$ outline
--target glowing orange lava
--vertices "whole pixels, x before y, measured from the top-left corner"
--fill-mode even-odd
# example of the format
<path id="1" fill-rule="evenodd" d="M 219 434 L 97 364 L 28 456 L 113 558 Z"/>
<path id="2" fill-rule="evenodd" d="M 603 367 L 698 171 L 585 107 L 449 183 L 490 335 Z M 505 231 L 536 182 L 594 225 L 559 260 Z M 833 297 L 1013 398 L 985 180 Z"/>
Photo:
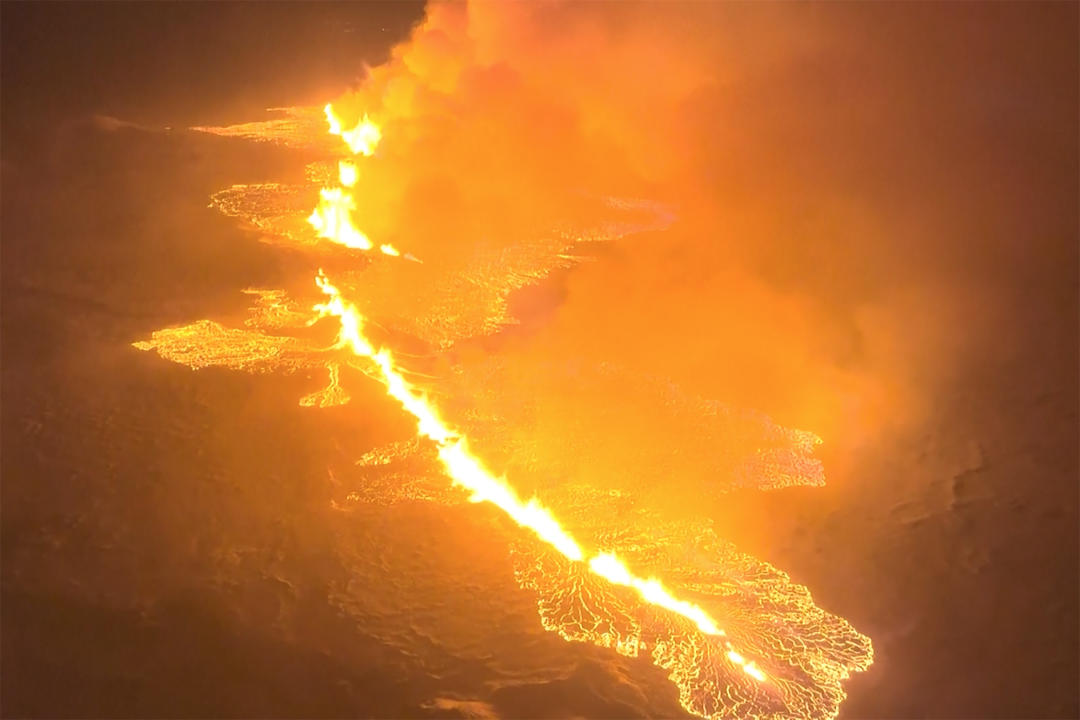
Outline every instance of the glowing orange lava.
<path id="1" fill-rule="evenodd" d="M 693 622 L 702 633 L 724 637 L 724 632 L 702 608 L 684 600 L 677 599 L 655 578 L 644 579 L 636 575 L 612 553 L 598 553 L 588 556 L 581 546 L 535 497 L 523 502 L 505 479 L 494 475 L 469 449 L 467 438 L 444 421 L 433 403 L 407 380 L 396 365 L 391 351 L 385 348 L 376 348 L 364 333 L 365 318 L 320 271 L 315 281 L 328 300 L 313 307 L 320 316 L 338 317 L 341 326 L 336 345 L 372 361 L 389 395 L 417 420 L 419 434 L 433 441 L 438 449 L 438 458 L 454 484 L 470 491 L 470 501 L 493 503 L 519 525 L 532 531 L 542 540 L 571 561 L 586 562 L 590 571 L 614 584 L 633 588 L 647 603 L 664 608 Z M 729 659 L 757 681 L 766 681 L 766 676 L 753 662 L 747 660 L 725 641 Z"/>
<path id="2" fill-rule="evenodd" d="M 357 166 L 349 161 L 340 161 L 338 168 L 339 187 L 322 187 L 318 205 L 308 218 L 309 223 L 320 237 L 349 248 L 366 251 L 375 247 L 373 242 L 358 228 L 353 219 L 353 214 L 356 208 L 355 201 L 349 190 L 356 185 L 359 176 Z M 340 120 L 330 104 L 326 104 L 325 109 L 330 134 L 340 136 L 355 155 L 372 156 L 382 134 L 378 127 L 365 116 L 361 122 L 351 130 L 343 130 Z M 379 250 L 385 255 L 397 257 L 402 254 L 394 247 L 386 243 L 379 245 Z"/>
<path id="3" fill-rule="evenodd" d="M 590 643 L 632 657 L 648 657 L 677 688 L 680 706 L 703 718 L 749 717 L 776 720 L 835 717 L 845 697 L 843 682 L 873 664 L 873 644 L 846 621 L 815 606 L 809 591 L 778 568 L 736 550 L 701 513 L 673 519 L 640 502 L 634 489 L 660 469 L 641 470 L 618 491 L 607 492 L 587 482 L 550 480 L 582 476 L 563 444 L 573 436 L 577 453 L 598 458 L 620 410 L 608 407 L 612 393 L 627 394 L 636 412 L 653 413 L 702 431 L 692 436 L 673 432 L 680 451 L 697 451 L 725 488 L 744 482 L 759 489 L 824 484 L 823 470 L 812 449 L 821 441 L 811 433 L 778 426 L 765 416 L 682 393 L 668 384 L 606 367 L 574 379 L 545 382 L 497 356 L 453 359 L 454 374 L 436 388 L 447 400 L 436 405 L 389 349 L 377 346 L 365 331 L 367 320 L 445 351 L 461 339 L 494 334 L 511 321 L 506 296 L 580 260 L 576 244 L 620 238 L 642 230 L 637 220 L 611 231 L 606 220 L 578 224 L 571 207 L 567 230 L 520 238 L 460 265 L 433 260 L 422 269 L 395 263 L 335 263 L 335 285 L 320 270 L 316 282 L 323 299 L 312 314 L 310 298 L 293 298 L 285 289 L 253 288 L 244 291 L 255 301 L 239 328 L 229 318 L 205 319 L 157 330 L 133 346 L 194 369 L 220 367 L 253 374 L 318 374 L 325 386 L 298 399 L 303 408 L 330 408 L 350 403 L 346 374 L 355 369 L 376 380 L 418 422 L 416 435 L 372 449 L 354 463 L 360 472 L 330 505 L 345 512 L 355 503 L 413 501 L 455 504 L 465 499 L 491 503 L 527 533 L 512 532 L 509 549 L 518 586 L 534 592 L 541 626 L 568 641 Z M 374 156 L 382 131 L 365 115 L 351 130 L 333 107 L 285 108 L 279 120 L 199 130 L 317 151 L 320 159 L 308 165 L 305 184 L 264 183 L 232 186 L 212 196 L 212 206 L 299 251 L 313 254 L 311 225 L 319 238 L 355 250 L 420 261 L 360 229 L 371 219 L 357 216 L 364 184 L 389 168 L 368 166 L 359 158 Z M 504 476 L 494 473 L 472 449 L 488 442 L 506 454 L 498 463 L 545 498 L 523 497 Z M 339 324 L 337 341 L 328 347 L 301 331 L 320 318 L 332 318 Z M 558 426 L 554 434 L 531 415 L 532 396 Z M 409 147 L 404 133 L 393 158 L 409 174 Z M 332 602 L 352 615 L 355 593 L 345 592 Z M 367 550 L 345 540 L 339 550 L 359 559 Z M 605 208 L 626 208 L 629 200 L 605 198 Z M 324 160 L 334 150 L 344 156 L 333 170 Z M 572 386 L 574 399 L 566 407 L 557 397 Z"/>
<path id="4" fill-rule="evenodd" d="M 341 120 L 334 110 L 331 104 L 326 104 L 324 110 L 330 129 L 330 134 L 341 137 L 355 155 L 372 156 L 381 138 L 381 130 L 366 115 L 351 129 L 343 129 Z"/>

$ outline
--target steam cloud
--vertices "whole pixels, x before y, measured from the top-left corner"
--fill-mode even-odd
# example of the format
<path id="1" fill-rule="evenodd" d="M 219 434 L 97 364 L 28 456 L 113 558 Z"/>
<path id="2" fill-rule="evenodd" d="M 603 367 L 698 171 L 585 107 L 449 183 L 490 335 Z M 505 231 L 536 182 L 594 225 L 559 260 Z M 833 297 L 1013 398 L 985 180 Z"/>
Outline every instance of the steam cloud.
<path id="1" fill-rule="evenodd" d="M 414 34 L 335 107 L 351 120 L 368 112 L 383 127 L 385 142 L 371 165 L 357 212 L 373 235 L 435 260 L 478 244 L 512 243 L 514 229 L 544 222 L 584 195 L 647 197 L 675 208 L 676 226 L 613 248 L 608 262 L 582 269 L 565 283 L 553 320 L 529 348 L 557 359 L 567 347 L 598 360 L 617 355 L 635 368 L 665 374 L 704 394 L 778 414 L 782 421 L 852 441 L 885 422 L 918 415 L 935 390 L 994 339 L 990 316 L 1003 312 L 1030 277 L 1076 255 L 1067 245 L 1028 254 L 1025 237 L 1061 237 L 1060 217 L 1075 183 L 1059 182 L 1060 192 L 1024 199 L 1043 208 L 1035 227 L 1021 227 L 1031 214 L 1015 200 L 1030 183 L 1068 177 L 1067 162 L 1035 162 L 1052 142 L 1076 150 L 1066 119 L 1046 127 L 1046 138 L 1024 137 L 1021 125 L 994 122 L 1000 113 L 1065 110 L 1070 101 L 1023 85 L 1023 73 L 1008 71 L 1026 40 L 993 37 L 998 17 L 977 8 L 957 8 L 931 17 L 923 11 L 849 6 L 753 7 L 722 3 L 471 3 L 432 4 Z M 973 67 L 999 68 L 998 86 L 1012 93 L 991 104 L 987 88 L 968 82 Z M 1028 54 L 1027 65 L 1042 67 L 1068 52 L 1067 37 L 1049 36 L 1041 54 Z M 980 180 L 1004 163 L 1014 171 L 991 184 Z M 1041 23 L 1038 13 L 1015 13 L 1017 25 Z M 1004 273 L 1007 287 L 986 291 L 987 280 Z"/>

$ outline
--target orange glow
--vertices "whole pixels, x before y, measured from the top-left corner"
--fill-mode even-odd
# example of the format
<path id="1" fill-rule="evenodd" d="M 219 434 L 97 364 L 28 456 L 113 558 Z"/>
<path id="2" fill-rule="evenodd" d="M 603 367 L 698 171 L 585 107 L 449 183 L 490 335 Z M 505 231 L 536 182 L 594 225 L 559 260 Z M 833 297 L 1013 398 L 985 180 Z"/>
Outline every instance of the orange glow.
<path id="1" fill-rule="evenodd" d="M 342 186 L 349 188 L 355 186 L 358 179 L 358 168 L 354 163 L 347 161 L 339 161 L 339 180 Z"/>
<path id="2" fill-rule="evenodd" d="M 308 218 L 308 222 L 313 226 L 319 236 L 350 248 L 365 250 L 372 249 L 373 243 L 357 228 L 352 219 L 352 213 L 355 208 L 355 200 L 342 188 L 323 188 L 320 192 L 320 200 L 318 206 Z"/>
<path id="3" fill-rule="evenodd" d="M 381 129 L 365 115 L 352 129 L 343 129 L 341 118 L 336 114 L 331 104 L 327 104 L 324 109 L 329 126 L 330 134 L 340 136 L 345 142 L 353 153 L 359 155 L 372 156 L 381 138 Z"/>
<path id="4" fill-rule="evenodd" d="M 313 308 L 321 317 L 332 316 L 340 320 L 340 330 L 335 347 L 350 349 L 355 355 L 369 359 L 376 367 L 379 379 L 393 398 L 417 420 L 419 434 L 436 443 L 440 461 L 454 485 L 470 491 L 471 502 L 489 502 L 497 506 L 517 524 L 532 531 L 544 542 L 573 562 L 586 562 L 590 571 L 616 585 L 632 588 L 648 603 L 663 608 L 692 622 L 705 634 L 722 637 L 726 634 L 703 609 L 689 602 L 675 598 L 658 579 L 638 577 L 612 553 L 600 552 L 588 557 L 581 546 L 546 508 L 535 497 L 523 502 L 506 479 L 494 475 L 469 449 L 467 438 L 443 420 L 438 410 L 425 394 L 409 383 L 396 365 L 391 351 L 385 348 L 376 348 L 364 333 L 365 318 L 354 305 L 348 302 L 320 270 L 315 283 L 329 299 Z M 767 678 L 753 663 L 747 661 L 725 640 L 729 660 L 759 682 Z"/>
<path id="5" fill-rule="evenodd" d="M 712 635 L 721 635 L 725 634 L 700 607 L 673 597 L 658 580 L 652 579 L 646 580 L 633 576 L 622 562 L 614 554 L 602 553 L 596 555 L 589 560 L 589 569 L 612 583 L 633 588 L 649 603 L 668 609 L 693 621 L 702 632 Z"/>
<path id="6" fill-rule="evenodd" d="M 496 477 L 468 450 L 466 438 L 448 426 L 428 398 L 409 383 L 397 368 L 391 352 L 384 348 L 376 349 L 364 334 L 365 319 L 354 306 L 343 299 L 338 289 L 321 272 L 315 282 L 330 299 L 314 308 L 320 315 L 337 317 L 341 324 L 337 346 L 346 347 L 358 356 L 367 358 L 373 362 L 389 395 L 398 401 L 404 409 L 417 419 L 419 434 L 436 443 L 440 460 L 454 484 L 469 490 L 472 502 L 489 502 L 499 507 L 521 526 L 531 529 L 543 540 L 571 560 L 582 560 L 584 556 L 580 547 L 561 527 L 551 514 L 534 498 L 524 503 L 504 479 Z"/>
<path id="7" fill-rule="evenodd" d="M 453 264 L 434 251 L 424 268 L 343 266 L 350 283 L 363 282 L 348 300 L 320 273 L 317 283 L 324 297 L 312 316 L 311 302 L 280 289 L 248 289 L 256 301 L 240 329 L 206 319 L 157 331 L 134 346 L 191 368 L 222 367 L 249 373 L 299 373 L 326 380 L 298 400 L 304 408 L 330 408 L 351 403 L 346 370 L 355 369 L 376 380 L 418 422 L 415 437 L 371 449 L 356 461 L 362 485 L 329 502 L 336 509 L 399 498 L 452 503 L 463 498 L 491 503 L 527 533 L 512 533 L 515 580 L 535 595 L 541 626 L 568 641 L 588 643 L 634 657 L 645 656 L 676 685 L 680 706 L 700 717 L 834 718 L 845 696 L 842 683 L 874 662 L 871 642 L 843 619 L 817 608 L 807 590 L 767 563 L 739 552 L 703 517 L 663 517 L 631 492 L 604 493 L 605 482 L 554 482 L 554 478 L 591 477 L 593 469 L 622 473 L 625 451 L 644 441 L 653 446 L 646 454 L 667 454 L 661 448 L 696 453 L 666 471 L 680 473 L 714 465 L 714 452 L 739 458 L 719 465 L 726 486 L 745 480 L 758 488 L 822 484 L 825 475 L 813 452 L 819 438 L 663 385 L 653 397 L 652 382 L 618 369 L 571 380 L 546 379 L 531 352 L 566 352 L 560 345 L 519 350 L 475 358 L 468 352 L 451 360 L 457 377 L 443 379 L 436 389 L 448 404 L 434 404 L 392 353 L 371 341 L 359 306 L 372 321 L 445 350 L 461 339 L 493 333 L 512 317 L 505 300 L 514 290 L 536 284 L 554 268 L 578 263 L 580 243 L 613 240 L 636 232 L 619 227 L 630 212 L 629 228 L 653 227 L 635 215 L 656 213 L 657 203 L 608 197 L 595 220 L 575 202 L 541 209 L 542 200 L 511 186 L 509 195 L 541 214 L 570 218 L 566 227 L 537 240 L 491 242 L 471 213 L 495 217 L 506 208 L 501 191 L 517 177 L 515 166 L 474 168 L 467 153 L 451 162 L 453 185 L 431 184 L 430 152 L 445 145 L 416 142 L 407 134 L 393 156 L 363 161 L 344 140 L 328 181 L 325 157 L 308 165 L 307 185 L 236 185 L 214 197 L 216 208 L 279 237 L 309 245 L 302 207 L 316 194 L 318 205 L 309 219 L 320 237 L 342 246 L 420 261 L 360 229 L 375 218 L 356 214 L 378 198 L 378 228 L 394 227 L 412 248 L 435 241 L 453 253 Z M 647 247 L 640 246 L 641 270 L 624 275 L 656 297 L 691 309 L 658 322 L 637 306 L 630 316 L 638 351 L 679 357 L 672 349 L 710 316 L 666 282 Z M 259 129 L 259 140 L 284 132 L 290 144 L 326 150 L 322 107 L 294 110 L 288 116 L 310 118 L 305 126 Z M 605 331 L 581 308 L 608 302 L 588 295 L 607 283 L 594 277 L 577 287 L 576 315 L 554 335 L 579 341 Z M 543 501 L 518 494 L 516 484 L 493 472 L 473 448 L 507 437 L 506 472 L 534 484 Z M 676 424 L 662 430 L 650 420 L 647 439 L 633 423 L 622 424 L 618 410 L 627 391 L 641 416 L 659 412 Z M 327 315 L 340 322 L 338 342 L 322 346 L 294 332 Z M 563 443 L 580 432 L 583 463 L 563 459 Z M 456 198 L 455 191 L 477 186 L 500 193 Z M 436 290 L 420 302 L 412 297 L 420 284 L 430 282 Z M 460 425 L 446 422 L 465 400 L 469 408 Z M 520 408 L 534 398 L 542 418 Z M 630 440 L 609 446 L 610 439 L 630 430 Z M 219 129 L 225 135 L 252 132 L 246 127 Z M 487 147 L 469 137 L 468 154 Z M 412 456 L 422 457 L 423 471 L 414 470 Z M 453 236 L 441 232 L 449 217 Z M 517 228 L 517 219 L 494 227 Z"/>
<path id="8" fill-rule="evenodd" d="M 728 24 L 657 23 L 630 4 L 429 3 L 425 21 L 354 89 L 328 106 L 289 109 L 275 121 L 205 130 L 305 151 L 303 180 L 235 185 L 212 196 L 212 206 L 291 250 L 288 276 L 259 292 L 249 313 L 218 316 L 156 331 L 135 346 L 191 368 L 219 367 L 259 375 L 291 375 L 307 411 L 358 421 L 327 463 L 330 508 L 367 517 L 372 503 L 491 503 L 478 511 L 505 532 L 469 535 L 448 518 L 454 541 L 507 549 L 514 582 L 534 601 L 538 631 L 633 657 L 668 677 L 680 707 L 700 718 L 830 719 L 839 713 L 849 678 L 874 663 L 872 642 L 783 571 L 739 549 L 739 541 L 770 539 L 777 530 L 750 491 L 825 484 L 818 434 L 780 424 L 757 409 L 763 405 L 828 437 L 862 413 L 868 381 L 857 351 L 882 340 L 874 310 L 847 317 L 801 292 L 807 255 L 790 231 L 792 211 L 803 212 L 803 173 L 790 173 L 776 140 L 789 140 L 753 73 L 749 99 L 730 83 L 731 47 L 719 51 L 713 35 Z M 808 230 L 815 244 L 835 228 L 850 238 L 879 230 L 853 197 L 829 193 L 822 215 L 852 218 Z M 361 604 L 405 568 L 386 565 L 381 576 L 359 575 L 333 602 L 346 613 L 366 614 Z M 363 561 L 372 549 L 352 536 L 348 514 L 336 550 Z M 737 488 L 748 492 L 736 510 L 719 496 Z M 454 575 L 445 589 L 474 586 L 479 577 Z M 417 263 L 359 260 L 361 251 Z M 297 294 L 321 263 L 317 290 Z M 430 554 L 430 565 L 447 571 L 444 555 Z M 662 83 L 641 83 L 644 64 Z M 372 392 L 395 406 L 371 408 Z"/>
<path id="9" fill-rule="evenodd" d="M 355 201 L 348 191 L 358 183 L 359 169 L 352 161 L 343 160 L 338 163 L 339 187 L 324 187 L 320 192 L 320 203 L 307 219 L 320 237 L 352 249 L 369 250 L 376 246 L 358 227 L 352 218 L 356 208 Z M 326 104 L 325 112 L 331 134 L 341 136 L 353 153 L 368 156 L 372 155 L 381 135 L 380 129 L 365 116 L 357 127 L 348 131 L 342 131 L 340 120 L 334 113 L 331 104 Z M 402 254 L 392 245 L 384 243 L 379 245 L 380 253 L 397 258 Z"/>

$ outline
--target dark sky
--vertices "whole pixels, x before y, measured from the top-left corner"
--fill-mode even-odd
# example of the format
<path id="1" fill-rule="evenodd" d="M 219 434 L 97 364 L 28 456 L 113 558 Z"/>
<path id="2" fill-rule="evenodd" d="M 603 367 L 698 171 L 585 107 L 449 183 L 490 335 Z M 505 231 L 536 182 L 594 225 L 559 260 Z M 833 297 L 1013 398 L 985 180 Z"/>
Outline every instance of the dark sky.
<path id="1" fill-rule="evenodd" d="M 403 38 L 422 15 L 423 2 L 311 3 L 184 2 L 154 3 L 141 2 L 67 3 L 5 2 L 3 12 L 3 59 L 5 138 L 16 142 L 26 126 L 94 112 L 150 124 L 214 124 L 259 111 L 271 105 L 321 101 L 363 77 L 363 64 L 383 62 L 392 44 Z"/>

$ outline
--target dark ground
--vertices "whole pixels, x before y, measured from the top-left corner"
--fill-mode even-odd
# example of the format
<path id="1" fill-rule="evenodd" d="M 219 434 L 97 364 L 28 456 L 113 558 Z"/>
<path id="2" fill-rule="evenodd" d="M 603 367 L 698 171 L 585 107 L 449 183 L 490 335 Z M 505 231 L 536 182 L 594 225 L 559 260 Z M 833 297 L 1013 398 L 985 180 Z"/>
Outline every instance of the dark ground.
<path id="1" fill-rule="evenodd" d="M 371 429 L 341 413 L 316 422 L 294 405 L 302 380 L 262 380 L 220 370 L 196 374 L 128 347 L 154 329 L 242 306 L 237 287 L 272 284 L 284 259 L 205 207 L 208 194 L 226 185 L 293 171 L 293 155 L 210 140 L 202 144 L 89 127 L 86 118 L 97 113 L 153 126 L 221 123 L 256 118 L 263 107 L 322 100 L 352 80 L 363 61 L 376 63 L 421 11 L 414 5 L 3 4 L 2 478 L 2 709 L 4 716 L 414 716 L 439 685 L 410 668 L 408 650 L 365 635 L 328 608 L 320 590 L 344 581 L 336 544 L 318 524 L 326 520 L 324 458 L 340 452 L 334 438 Z M 842 466 L 829 488 L 737 495 L 715 511 L 734 541 L 810 586 L 818 603 L 847 617 L 875 641 L 876 665 L 848 685 L 847 717 L 1078 717 L 1077 362 L 1077 217 L 1075 200 L 1058 208 L 1057 236 L 1032 238 L 1031 253 L 1042 257 L 1031 277 L 1000 283 L 1002 302 L 987 310 L 1001 331 L 936 397 L 924 422 L 852 448 L 824 448 L 826 466 Z M 583 663 L 568 677 L 504 691 L 497 706 L 504 714 L 618 716 L 629 708 L 611 692 L 584 693 L 580 687 L 615 683 L 599 669 L 603 652 L 521 633 L 513 639 L 535 644 L 536 665 L 573 652 Z M 455 548 L 459 563 L 495 568 L 482 584 L 511 599 L 507 610 L 491 602 L 492 624 L 514 627 L 530 622 L 529 600 L 515 595 L 499 550 Z M 421 553 L 394 543 L 392 523 L 374 514 L 356 535 L 407 565 Z M 1077 188 L 1075 142 L 1058 146 L 1072 167 L 1048 193 Z M 1070 24 L 1074 52 L 1077 14 L 1067 7 L 1051 25 Z M 1075 51 L 1071 80 L 1051 90 L 1071 95 L 1075 128 Z M 648 709 L 656 715 L 673 713 L 670 696 Z M 439 523 L 436 511 L 417 510 L 425 524 Z M 299 576 L 311 582 L 283 589 L 284 579 Z M 771 516 L 767 533 L 748 518 Z M 851 491 L 870 476 L 874 490 Z"/>

